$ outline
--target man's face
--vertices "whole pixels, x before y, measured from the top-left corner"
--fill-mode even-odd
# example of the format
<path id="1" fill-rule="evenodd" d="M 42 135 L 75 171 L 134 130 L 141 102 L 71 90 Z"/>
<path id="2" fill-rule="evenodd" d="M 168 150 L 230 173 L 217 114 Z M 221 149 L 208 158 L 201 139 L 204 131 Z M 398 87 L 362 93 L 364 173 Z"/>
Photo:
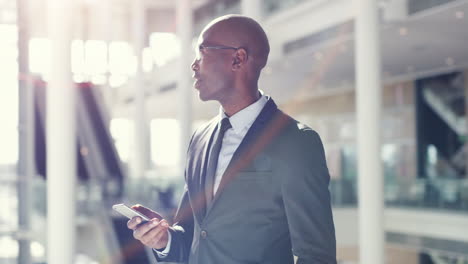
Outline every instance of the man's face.
<path id="1" fill-rule="evenodd" d="M 232 56 L 236 49 L 228 47 L 224 44 L 222 34 L 216 31 L 216 25 L 202 32 L 198 40 L 198 44 L 196 48 L 196 58 L 192 64 L 193 76 L 195 80 L 193 87 L 198 90 L 200 99 L 204 101 L 212 100 L 221 101 L 229 96 L 229 94 L 233 92 Z"/>

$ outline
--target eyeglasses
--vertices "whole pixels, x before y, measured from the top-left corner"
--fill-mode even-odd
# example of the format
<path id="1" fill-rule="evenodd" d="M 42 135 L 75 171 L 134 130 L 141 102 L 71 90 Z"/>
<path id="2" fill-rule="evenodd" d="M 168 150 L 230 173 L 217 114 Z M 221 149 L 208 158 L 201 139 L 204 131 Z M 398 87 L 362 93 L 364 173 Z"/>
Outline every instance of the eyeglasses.
<path id="1" fill-rule="evenodd" d="M 199 44 L 198 49 L 195 50 L 196 58 L 197 60 L 201 59 L 201 55 L 204 51 L 205 50 L 211 49 L 218 50 L 236 50 L 242 49 L 246 50 L 246 48 L 242 47 L 236 47 L 220 45 L 200 45 Z"/>

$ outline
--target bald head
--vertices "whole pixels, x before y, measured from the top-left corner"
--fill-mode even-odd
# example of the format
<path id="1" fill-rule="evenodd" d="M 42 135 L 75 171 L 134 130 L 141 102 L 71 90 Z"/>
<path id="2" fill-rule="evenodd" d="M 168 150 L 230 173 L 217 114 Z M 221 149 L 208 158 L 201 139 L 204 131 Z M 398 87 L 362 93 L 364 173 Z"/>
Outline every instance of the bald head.
<path id="1" fill-rule="evenodd" d="M 266 65 L 270 48 L 266 34 L 260 25 L 254 20 L 245 16 L 235 15 L 227 15 L 216 19 L 209 23 L 203 30 L 199 37 L 195 58 L 191 66 L 195 80 L 194 84 L 194 88 L 198 90 L 200 99 L 204 101 L 215 100 L 221 104 L 225 113 L 229 116 L 241 110 L 259 99 L 258 82 L 261 71 Z"/>
<path id="2" fill-rule="evenodd" d="M 265 66 L 267 62 L 270 49 L 269 42 L 266 34 L 258 22 L 251 18 L 240 15 L 225 15 L 212 21 L 206 26 L 202 32 L 203 37 L 207 37 L 207 35 L 218 38 L 223 39 L 223 43 L 235 47 L 244 47 L 247 51 L 248 57 L 254 70 L 259 74 L 260 72 Z"/>

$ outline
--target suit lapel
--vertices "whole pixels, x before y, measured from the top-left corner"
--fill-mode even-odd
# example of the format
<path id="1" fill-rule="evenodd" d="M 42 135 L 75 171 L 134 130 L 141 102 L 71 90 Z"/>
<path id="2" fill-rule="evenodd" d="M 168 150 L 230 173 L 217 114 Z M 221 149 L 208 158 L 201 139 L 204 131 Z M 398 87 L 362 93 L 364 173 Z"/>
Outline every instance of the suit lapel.
<path id="1" fill-rule="evenodd" d="M 205 192 L 205 177 L 207 170 L 207 160 L 213 135 L 213 132 L 216 126 L 216 121 L 211 122 L 200 136 L 200 138 L 196 144 L 190 148 L 194 150 L 194 151 L 190 158 L 190 166 L 189 175 L 190 182 L 188 185 L 192 207 L 192 209 L 197 218 L 200 224 L 201 223 L 206 213 L 206 208 L 207 206 Z"/>
<path id="2" fill-rule="evenodd" d="M 237 173 L 248 165 L 252 159 L 261 149 L 255 150 L 251 148 L 257 140 L 265 131 L 267 125 L 277 111 L 277 107 L 273 100 L 269 97 L 268 101 L 250 128 L 233 155 L 223 175 L 217 191 L 211 203 L 207 207 L 206 215 L 208 215 L 211 209 L 218 199 L 226 185 L 233 180 Z"/>

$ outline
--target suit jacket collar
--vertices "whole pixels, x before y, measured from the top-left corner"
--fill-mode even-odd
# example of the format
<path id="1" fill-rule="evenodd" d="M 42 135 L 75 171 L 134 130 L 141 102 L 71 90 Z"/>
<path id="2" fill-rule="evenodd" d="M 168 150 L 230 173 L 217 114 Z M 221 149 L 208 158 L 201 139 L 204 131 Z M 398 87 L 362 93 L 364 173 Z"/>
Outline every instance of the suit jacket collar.
<path id="1" fill-rule="evenodd" d="M 250 127 L 256 119 L 261 112 L 268 101 L 268 97 L 261 93 L 260 98 L 255 102 L 233 115 L 229 117 L 223 111 L 222 107 L 220 107 L 219 120 L 223 118 L 228 117 L 234 131 L 234 132 L 239 133 L 245 129 Z"/>

